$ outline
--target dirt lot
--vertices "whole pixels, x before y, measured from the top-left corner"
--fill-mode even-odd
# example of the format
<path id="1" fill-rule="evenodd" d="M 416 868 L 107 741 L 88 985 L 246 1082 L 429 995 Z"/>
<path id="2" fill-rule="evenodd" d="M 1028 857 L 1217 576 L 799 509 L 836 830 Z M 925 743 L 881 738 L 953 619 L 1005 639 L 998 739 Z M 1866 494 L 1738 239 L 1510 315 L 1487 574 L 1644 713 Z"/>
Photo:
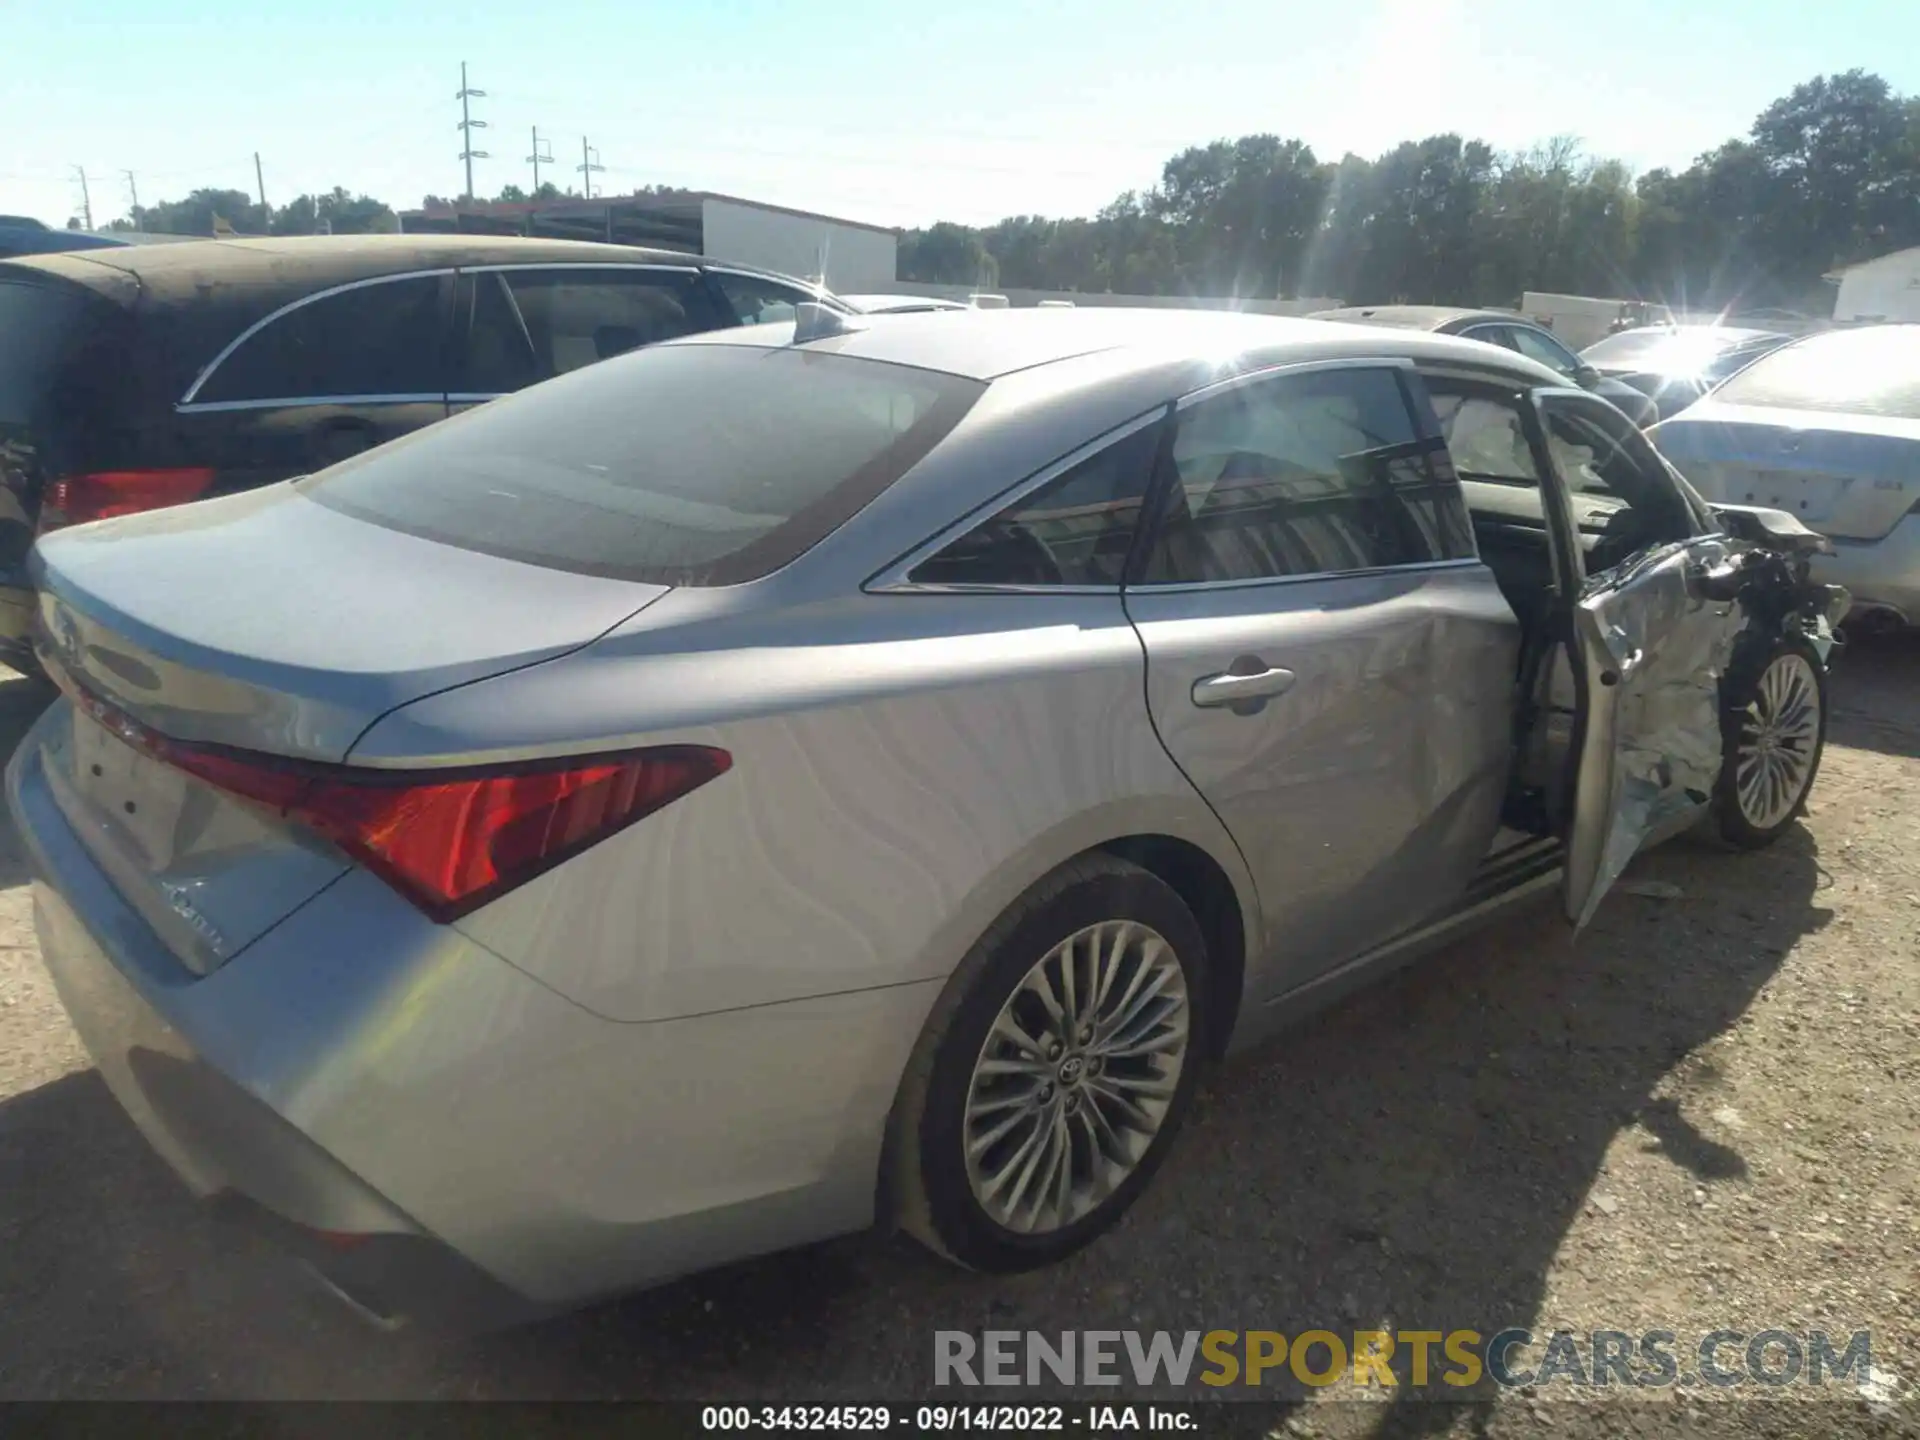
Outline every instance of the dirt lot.
<path id="1" fill-rule="evenodd" d="M 1547 910 L 1519 917 L 1403 975 L 1213 1078 L 1169 1167 L 1121 1230 L 1062 1269 L 1009 1281 L 955 1274 L 901 1241 L 863 1236 L 695 1279 L 557 1323 L 481 1340 L 371 1332 L 293 1282 L 278 1254 L 215 1229 L 146 1150 L 88 1066 L 38 965 L 17 845 L 0 845 L 0 1397 L 908 1398 L 929 1385 L 934 1329 L 1474 1327 L 1478 1329 L 1872 1330 L 1876 1365 L 1920 1380 L 1920 1130 L 1913 1112 L 1920 1048 L 1920 641 L 1856 648 L 1835 681 L 1832 741 L 1806 826 L 1766 854 L 1737 857 L 1686 838 L 1640 860 L 1631 878 L 1678 887 L 1678 896 L 1616 894 L 1576 947 Z M 1315 1404 L 1300 1410 L 1278 1433 L 1568 1433 L 1682 1418 L 1700 1391 L 1667 1390 L 1635 1407 L 1562 1404 L 1562 1391 L 1509 1395 L 1495 1408 Z M 1818 1435 L 1908 1427 L 1915 1389 L 1889 1408 L 1845 1395 L 1754 1402 L 1754 1390 L 1714 1393 L 1710 1408 L 1745 1434 Z M 19 682 L 0 687 L 0 741 L 10 748 L 38 701 Z"/>

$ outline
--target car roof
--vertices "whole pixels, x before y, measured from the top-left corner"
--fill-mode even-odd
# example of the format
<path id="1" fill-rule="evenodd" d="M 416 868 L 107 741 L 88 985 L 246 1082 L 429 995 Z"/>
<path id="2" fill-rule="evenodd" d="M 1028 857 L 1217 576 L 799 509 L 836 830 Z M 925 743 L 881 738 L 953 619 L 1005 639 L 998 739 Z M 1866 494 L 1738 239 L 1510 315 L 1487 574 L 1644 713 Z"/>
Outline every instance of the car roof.
<path id="1" fill-rule="evenodd" d="M 896 293 L 867 293 L 863 294 L 839 294 L 835 297 L 858 310 L 869 313 L 891 310 L 955 310 L 972 308 L 960 302 L 942 298 Z"/>
<path id="2" fill-rule="evenodd" d="M 136 281 L 144 302 L 163 305 L 202 298 L 210 286 L 279 291 L 283 300 L 339 284 L 391 274 L 468 265 L 529 263 L 704 264 L 702 257 L 679 252 L 576 241 L 490 236 L 380 234 L 376 235 L 206 239 L 167 245 L 118 246 L 106 252 L 36 256 L 19 263 L 110 294 L 121 287 L 113 282 L 127 276 Z"/>
<path id="3" fill-rule="evenodd" d="M 1525 317 L 1515 312 L 1484 308 L 1414 305 L 1390 305 L 1366 307 L 1352 307 L 1316 312 L 1308 317 L 1312 319 L 1429 330 L 1438 330 L 1446 326 L 1470 320 L 1484 320 L 1489 322 L 1531 324 Z"/>
<path id="4" fill-rule="evenodd" d="M 1741 345 L 1768 340 L 1785 340 L 1794 338 L 1782 332 L 1755 328 L 1744 328 L 1706 324 L 1687 324 L 1683 325 L 1652 325 L 1628 328 L 1605 338 L 1636 337 L 1658 335 L 1674 336 L 1717 336 L 1725 341 L 1725 348 L 1734 348 Z"/>
<path id="5" fill-rule="evenodd" d="M 1525 366 L 1523 374 L 1545 384 L 1560 378 L 1510 352 L 1456 337 L 1255 314 L 1218 310 L 1105 307 L 904 314 L 806 343 L 807 349 L 940 371 L 982 381 L 1101 352 L 1131 352 L 1131 362 L 1112 367 L 1120 371 L 1208 365 L 1229 372 L 1248 356 L 1262 365 L 1342 357 L 1387 356 L 1414 359 L 1453 359 L 1480 365 Z M 712 332 L 669 341 L 672 345 L 747 345 L 775 349 L 792 343 L 793 325 L 784 323 Z"/>

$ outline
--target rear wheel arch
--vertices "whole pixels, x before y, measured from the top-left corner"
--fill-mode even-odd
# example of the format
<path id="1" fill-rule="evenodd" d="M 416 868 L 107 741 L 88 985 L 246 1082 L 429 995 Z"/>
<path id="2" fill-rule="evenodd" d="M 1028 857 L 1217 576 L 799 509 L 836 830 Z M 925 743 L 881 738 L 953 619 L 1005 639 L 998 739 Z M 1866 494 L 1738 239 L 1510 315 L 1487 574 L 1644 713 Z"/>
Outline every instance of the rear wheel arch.
<path id="1" fill-rule="evenodd" d="M 1206 939 L 1211 996 L 1211 1013 L 1204 1047 L 1209 1059 L 1220 1059 L 1225 1053 L 1238 1017 L 1246 973 L 1246 928 L 1241 899 L 1228 873 L 1213 856 L 1197 845 L 1165 834 L 1130 836 L 1100 845 L 1097 850 L 1127 861 L 1157 876 L 1177 892 L 1198 923 Z"/>
<path id="2" fill-rule="evenodd" d="M 1166 834 L 1150 833 L 1114 837 L 1074 854 L 1037 877 L 995 916 L 967 952 L 969 958 L 990 946 L 1009 918 L 1028 907 L 1034 897 L 1117 861 L 1148 873 L 1172 890 L 1191 913 L 1204 941 L 1208 993 L 1204 1033 L 1195 1058 L 1213 1062 L 1224 1055 L 1240 1010 L 1246 965 L 1247 902 L 1224 864 L 1198 843 Z M 907 1171 L 918 1159 L 909 1128 L 917 1117 L 935 1049 L 950 1016 L 976 978 L 978 968 L 964 959 L 950 975 L 929 1010 L 889 1109 L 876 1179 L 874 1214 L 882 1225 L 892 1227 L 905 1219 L 903 1207 L 913 1204 L 919 1188 Z"/>

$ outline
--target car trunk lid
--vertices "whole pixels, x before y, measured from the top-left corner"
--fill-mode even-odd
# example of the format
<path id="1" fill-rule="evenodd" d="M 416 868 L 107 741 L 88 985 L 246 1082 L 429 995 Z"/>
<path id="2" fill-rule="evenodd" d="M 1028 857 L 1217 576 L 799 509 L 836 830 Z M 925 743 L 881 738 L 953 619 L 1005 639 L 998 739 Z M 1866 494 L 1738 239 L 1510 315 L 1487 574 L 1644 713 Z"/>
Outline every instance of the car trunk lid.
<path id="1" fill-rule="evenodd" d="M 1835 416 L 1796 410 L 1716 405 L 1711 400 L 1654 429 L 1654 442 L 1708 501 L 1780 509 L 1817 531 L 1838 539 L 1868 541 L 1884 538 L 1920 500 L 1920 422 L 1886 416 Z"/>
<path id="2" fill-rule="evenodd" d="M 39 730 L 40 761 L 55 800 L 103 871 L 189 970 L 207 974 L 349 868 L 345 854 L 308 830 L 185 772 L 129 739 L 140 726 L 173 740 L 231 747 L 301 761 L 342 762 L 366 727 L 395 707 L 448 688 L 542 662 L 581 647 L 666 592 L 661 586 L 564 573 L 463 551 L 355 520 L 279 488 L 68 530 L 43 542 L 37 557 L 43 654 L 76 703 Z"/>

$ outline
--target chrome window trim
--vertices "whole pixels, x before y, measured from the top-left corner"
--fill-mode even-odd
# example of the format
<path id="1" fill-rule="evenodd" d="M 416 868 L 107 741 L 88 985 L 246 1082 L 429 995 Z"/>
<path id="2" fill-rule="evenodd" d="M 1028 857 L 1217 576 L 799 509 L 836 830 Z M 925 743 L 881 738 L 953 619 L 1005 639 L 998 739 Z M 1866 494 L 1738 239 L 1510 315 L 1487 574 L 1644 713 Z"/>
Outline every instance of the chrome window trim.
<path id="1" fill-rule="evenodd" d="M 225 346 L 197 375 L 176 405 L 177 411 L 195 403 L 195 397 L 222 364 L 238 349 L 257 333 L 291 313 L 313 303 L 354 290 L 415 279 L 448 277 L 456 274 L 456 267 L 437 267 L 367 277 L 337 285 L 302 296 L 282 306 L 248 326 Z M 205 402 L 199 407 L 247 405 L 255 402 L 230 401 L 226 402 Z"/>
<path id="2" fill-rule="evenodd" d="M 333 406 L 338 407 L 419 404 L 444 404 L 449 398 L 442 392 L 413 394 L 383 394 L 279 397 L 247 400 L 179 403 L 174 406 L 175 414 L 202 414 L 292 408 Z"/>
<path id="3" fill-rule="evenodd" d="M 1409 373 L 1417 373 L 1415 361 L 1410 356 L 1396 355 L 1358 357 L 1346 356 L 1336 358 L 1286 362 L 1265 366 L 1217 381 L 1180 397 L 1174 404 L 1176 413 L 1244 386 L 1299 374 L 1358 369 L 1378 369 Z"/>
<path id="4" fill-rule="evenodd" d="M 988 520 L 1081 463 L 1169 416 L 1170 406 L 1165 402 L 1103 433 L 1064 456 L 990 497 L 874 575 L 861 588 L 870 593 L 969 593 L 1118 594 L 1119 585 L 950 584 L 909 581 L 908 576 L 914 568 Z M 1149 476 L 1148 495 L 1153 489 Z"/>
<path id="5" fill-rule="evenodd" d="M 1129 584 L 1126 592 L 1155 595 L 1245 589 L 1259 587 L 1421 573 L 1487 568 L 1479 555 L 1470 557 L 1418 562 L 1408 564 L 1313 572 L 1295 575 L 1255 577 L 1232 580 Z"/>
<path id="6" fill-rule="evenodd" d="M 517 391 L 487 393 L 473 392 L 450 392 L 445 398 L 448 404 L 460 404 L 483 403 L 504 397 Z"/>

